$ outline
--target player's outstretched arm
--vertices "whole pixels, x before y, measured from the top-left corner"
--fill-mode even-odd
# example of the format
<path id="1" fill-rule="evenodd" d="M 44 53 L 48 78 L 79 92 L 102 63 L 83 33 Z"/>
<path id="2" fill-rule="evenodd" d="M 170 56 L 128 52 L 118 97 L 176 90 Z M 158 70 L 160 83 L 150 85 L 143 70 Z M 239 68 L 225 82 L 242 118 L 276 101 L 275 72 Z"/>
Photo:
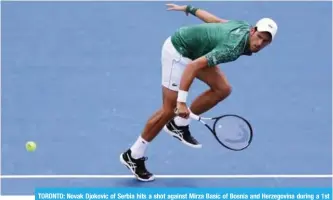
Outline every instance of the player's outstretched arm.
<path id="1" fill-rule="evenodd" d="M 169 8 L 166 10 L 173 11 L 180 11 L 185 12 L 186 15 L 190 14 L 189 13 L 195 16 L 203 21 L 207 23 L 223 23 L 228 22 L 228 20 L 220 18 L 202 9 L 199 9 L 189 5 L 181 5 L 171 4 L 167 4 L 165 5 Z"/>

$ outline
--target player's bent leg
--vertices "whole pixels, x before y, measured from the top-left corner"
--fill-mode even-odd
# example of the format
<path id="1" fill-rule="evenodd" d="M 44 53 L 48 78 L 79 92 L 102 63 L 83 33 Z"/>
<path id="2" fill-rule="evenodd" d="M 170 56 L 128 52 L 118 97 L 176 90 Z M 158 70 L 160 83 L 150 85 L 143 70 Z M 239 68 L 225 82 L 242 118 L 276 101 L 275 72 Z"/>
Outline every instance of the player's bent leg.
<path id="1" fill-rule="evenodd" d="M 154 180 L 154 175 L 148 171 L 145 165 L 145 161 L 147 160 L 147 157 L 144 157 L 145 152 L 148 145 L 158 134 L 166 123 L 175 116 L 174 111 L 175 105 L 176 107 L 177 92 L 168 89 L 163 86 L 163 107 L 152 115 L 146 124 L 144 128 L 143 132 L 132 146 L 132 147 L 125 152 L 120 156 L 120 161 L 135 175 L 138 180 L 143 181 L 150 181 Z"/>
<path id="2" fill-rule="evenodd" d="M 210 89 L 206 91 L 194 100 L 190 107 L 191 112 L 195 114 L 199 115 L 207 111 L 231 94 L 231 87 L 223 73 L 220 71 L 218 67 L 212 67 L 203 69 L 198 73 L 197 78 L 210 86 Z M 174 121 L 178 126 L 183 127 L 187 130 L 189 130 L 190 119 L 186 119 L 179 117 L 175 117 Z M 198 143 L 194 138 L 192 141 L 187 144 L 192 147 L 202 147 L 202 145 Z M 170 122 L 169 125 L 170 127 Z"/>
<path id="3" fill-rule="evenodd" d="M 224 74 L 220 70 L 218 67 L 213 67 L 209 68 L 206 68 L 200 71 L 197 77 L 200 80 L 207 84 L 210 88 L 210 89 L 206 91 L 197 97 L 192 103 L 190 107 L 190 110 L 194 113 L 198 115 L 199 115 L 206 112 L 222 101 L 230 95 L 232 90 L 230 85 L 227 80 L 227 79 Z"/>

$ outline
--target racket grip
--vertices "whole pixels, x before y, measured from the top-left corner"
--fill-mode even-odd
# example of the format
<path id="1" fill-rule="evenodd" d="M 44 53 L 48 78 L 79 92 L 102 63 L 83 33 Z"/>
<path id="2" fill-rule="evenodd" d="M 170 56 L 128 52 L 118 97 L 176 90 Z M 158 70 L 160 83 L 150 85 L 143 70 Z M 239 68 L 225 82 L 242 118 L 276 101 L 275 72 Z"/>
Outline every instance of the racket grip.
<path id="1" fill-rule="evenodd" d="M 200 116 L 196 115 L 191 112 L 190 114 L 190 118 L 194 119 L 199 121 L 200 120 Z"/>

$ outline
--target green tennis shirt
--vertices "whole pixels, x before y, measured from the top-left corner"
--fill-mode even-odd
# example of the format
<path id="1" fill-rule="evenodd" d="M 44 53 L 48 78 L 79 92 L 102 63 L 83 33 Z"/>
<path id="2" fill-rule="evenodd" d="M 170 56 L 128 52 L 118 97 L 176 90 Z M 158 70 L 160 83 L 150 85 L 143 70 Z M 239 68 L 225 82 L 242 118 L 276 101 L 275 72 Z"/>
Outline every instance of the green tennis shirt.
<path id="1" fill-rule="evenodd" d="M 183 27 L 179 29 L 171 36 L 171 40 L 176 50 L 183 56 L 194 60 L 200 57 L 204 56 L 207 58 L 209 66 L 215 66 L 219 64 L 234 61 L 242 55 L 251 55 L 248 49 L 249 34 L 251 26 L 247 23 L 243 21 L 230 21 L 226 23 L 207 23 L 191 26 Z"/>

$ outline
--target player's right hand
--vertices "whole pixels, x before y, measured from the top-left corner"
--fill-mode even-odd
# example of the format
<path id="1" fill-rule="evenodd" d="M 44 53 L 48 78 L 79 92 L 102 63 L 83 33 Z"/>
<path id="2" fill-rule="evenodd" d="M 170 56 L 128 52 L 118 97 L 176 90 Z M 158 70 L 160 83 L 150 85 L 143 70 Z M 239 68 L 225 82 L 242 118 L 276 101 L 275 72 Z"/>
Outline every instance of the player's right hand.
<path id="1" fill-rule="evenodd" d="M 186 13 L 187 16 L 189 14 L 185 12 L 186 10 L 187 5 L 186 7 L 186 5 L 182 5 L 182 6 L 174 4 L 167 4 L 165 5 L 169 8 L 166 10 L 173 11 L 182 11 Z"/>
<path id="2" fill-rule="evenodd" d="M 186 104 L 182 102 L 177 102 L 176 113 L 176 115 L 181 116 L 179 117 L 186 118 L 187 120 L 188 116 L 189 118 L 190 112 Z"/>

